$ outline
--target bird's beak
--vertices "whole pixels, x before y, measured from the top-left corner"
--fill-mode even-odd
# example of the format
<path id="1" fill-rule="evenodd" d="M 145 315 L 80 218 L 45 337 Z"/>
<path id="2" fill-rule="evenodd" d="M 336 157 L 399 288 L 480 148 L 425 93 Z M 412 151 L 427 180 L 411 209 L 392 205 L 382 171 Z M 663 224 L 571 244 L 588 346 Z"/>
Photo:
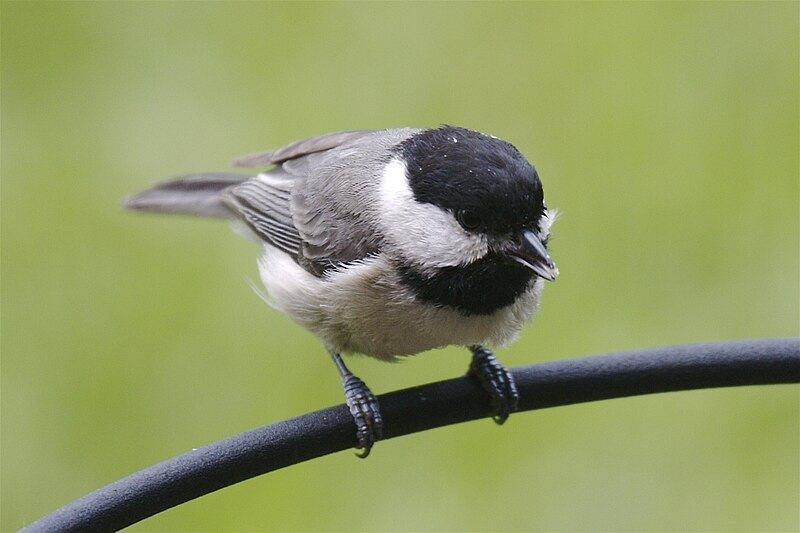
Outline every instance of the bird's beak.
<path id="1" fill-rule="evenodd" d="M 535 232 L 529 229 L 525 229 L 521 233 L 518 240 L 506 249 L 507 255 L 519 263 L 529 268 L 539 276 L 549 281 L 554 281 L 558 274 L 558 270 L 548 253 L 544 245 Z"/>

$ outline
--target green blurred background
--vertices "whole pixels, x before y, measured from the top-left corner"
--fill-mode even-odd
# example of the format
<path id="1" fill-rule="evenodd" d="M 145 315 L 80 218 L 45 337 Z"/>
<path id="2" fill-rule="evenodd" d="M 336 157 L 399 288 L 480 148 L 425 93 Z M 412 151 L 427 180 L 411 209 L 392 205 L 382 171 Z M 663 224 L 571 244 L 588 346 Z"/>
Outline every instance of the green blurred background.
<path id="1" fill-rule="evenodd" d="M 511 140 L 539 168 L 549 205 L 562 209 L 551 248 L 563 275 L 546 289 L 540 314 L 515 345 L 498 352 L 508 365 L 642 347 L 718 340 L 799 335 L 798 3 L 527 4 L 523 3 L 38 3 L 2 2 L 2 530 L 13 530 L 90 491 L 156 462 L 235 433 L 343 401 L 336 372 L 316 338 L 263 304 L 247 284 L 256 278 L 256 248 L 220 222 L 123 214 L 119 199 L 160 179 L 195 171 L 225 170 L 230 158 L 314 134 L 345 129 L 458 124 Z M 136 525 L 133 531 L 312 530 L 553 530 L 798 531 L 800 412 L 797 387 L 775 386 L 658 395 L 519 414 L 501 429 L 484 420 L 380 443 L 366 462 L 349 451 L 292 467 L 209 495 Z M 350 366 L 379 393 L 461 375 L 469 354 L 453 347 L 392 365 L 357 357 Z"/>

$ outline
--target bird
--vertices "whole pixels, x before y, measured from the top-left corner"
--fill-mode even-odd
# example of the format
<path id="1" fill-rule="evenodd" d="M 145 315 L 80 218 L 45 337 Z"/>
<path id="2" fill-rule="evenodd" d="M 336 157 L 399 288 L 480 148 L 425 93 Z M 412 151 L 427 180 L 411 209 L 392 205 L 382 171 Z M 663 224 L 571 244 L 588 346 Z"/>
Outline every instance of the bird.
<path id="1" fill-rule="evenodd" d="M 511 143 L 485 133 L 450 125 L 436 127 L 341 131 L 296 141 L 274 150 L 249 154 L 232 161 L 235 167 L 263 169 L 246 173 L 200 173 L 173 178 L 123 200 L 124 207 L 130 210 L 229 219 L 261 245 L 258 269 L 268 303 L 319 338 L 338 369 L 348 407 L 356 428 L 355 447 L 364 458 L 383 435 L 383 419 L 376 396 L 346 365 L 342 356 L 359 353 L 387 361 L 450 345 L 465 346 L 472 354 L 468 372 L 487 393 L 495 422 L 501 425 L 518 406 L 520 397 L 512 376 L 489 348 L 510 344 L 538 309 L 544 281 L 554 281 L 559 272 L 547 249 L 555 211 L 546 208 L 542 184 L 535 168 Z"/>

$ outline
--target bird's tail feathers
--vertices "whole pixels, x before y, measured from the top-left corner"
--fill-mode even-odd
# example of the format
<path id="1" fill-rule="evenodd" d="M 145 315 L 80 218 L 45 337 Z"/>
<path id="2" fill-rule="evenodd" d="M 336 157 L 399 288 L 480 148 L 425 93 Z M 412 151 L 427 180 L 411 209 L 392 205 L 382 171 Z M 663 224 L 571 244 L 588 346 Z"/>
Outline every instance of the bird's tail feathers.
<path id="1" fill-rule="evenodd" d="M 234 214 L 224 201 L 223 191 L 250 178 L 252 176 L 228 173 L 209 173 L 183 176 L 158 184 L 150 189 L 123 199 L 123 207 L 129 210 L 158 213 L 183 214 L 216 218 L 232 218 Z"/>

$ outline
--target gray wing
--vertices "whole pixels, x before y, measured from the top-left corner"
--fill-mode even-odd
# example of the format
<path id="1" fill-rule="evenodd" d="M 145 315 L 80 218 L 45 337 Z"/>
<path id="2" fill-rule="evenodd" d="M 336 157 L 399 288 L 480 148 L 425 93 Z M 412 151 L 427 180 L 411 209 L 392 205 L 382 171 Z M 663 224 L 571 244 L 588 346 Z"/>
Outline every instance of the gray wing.
<path id="1" fill-rule="evenodd" d="M 358 260 L 380 252 L 383 244 L 379 227 L 378 197 L 381 178 L 396 146 L 421 130 L 408 128 L 375 131 L 369 134 L 350 139 L 346 144 L 322 154 L 312 154 L 307 157 L 312 169 L 293 191 L 291 204 L 294 223 L 303 239 L 302 253 L 305 260 L 324 268 Z M 297 161 L 299 165 L 302 160 L 292 160 L 283 164 L 284 169 Z"/>
<path id="2" fill-rule="evenodd" d="M 315 163 L 321 159 L 324 153 L 350 140 L 368 135 L 375 130 L 358 130 L 331 133 L 293 142 L 278 149 L 246 155 L 234 160 L 232 165 L 242 167 L 253 167 L 279 164 L 278 168 L 261 174 L 227 191 L 226 202 L 260 238 L 272 244 L 295 258 L 304 266 L 318 274 L 319 268 L 304 258 L 303 251 L 307 246 L 296 226 L 292 215 L 291 200 L 292 191 L 296 183 L 303 180 L 310 172 Z"/>
<path id="3" fill-rule="evenodd" d="M 280 169 L 267 173 L 263 173 L 226 191 L 225 199 L 228 204 L 260 238 L 272 244 L 295 258 L 299 256 L 302 243 L 302 239 L 293 222 L 290 205 L 294 178 Z"/>
<path id="4" fill-rule="evenodd" d="M 311 209 L 306 206 L 303 194 L 298 194 L 303 178 L 287 171 L 285 165 L 261 174 L 225 191 L 225 202 L 259 238 L 287 253 L 302 267 L 316 276 L 322 276 L 326 271 L 376 252 L 374 233 L 362 224 L 348 222 L 347 218 L 336 216 L 329 209 L 331 205 L 322 205 L 320 209 Z"/>
<path id="5" fill-rule="evenodd" d="M 277 149 L 268 151 L 249 154 L 235 159 L 232 164 L 237 167 L 257 167 L 280 163 L 310 154 L 329 150 L 351 140 L 373 133 L 379 130 L 356 130 L 331 133 L 296 141 Z"/>
<path id="6" fill-rule="evenodd" d="M 234 162 L 240 166 L 280 165 L 226 191 L 227 202 L 259 237 L 289 254 L 306 270 L 318 276 L 342 264 L 364 258 L 379 251 L 381 243 L 370 208 L 376 199 L 367 192 L 374 189 L 386 164 L 386 154 L 397 144 L 418 130 L 405 128 L 392 130 L 367 130 L 335 133 L 296 142 L 274 151 L 244 157 Z"/>

